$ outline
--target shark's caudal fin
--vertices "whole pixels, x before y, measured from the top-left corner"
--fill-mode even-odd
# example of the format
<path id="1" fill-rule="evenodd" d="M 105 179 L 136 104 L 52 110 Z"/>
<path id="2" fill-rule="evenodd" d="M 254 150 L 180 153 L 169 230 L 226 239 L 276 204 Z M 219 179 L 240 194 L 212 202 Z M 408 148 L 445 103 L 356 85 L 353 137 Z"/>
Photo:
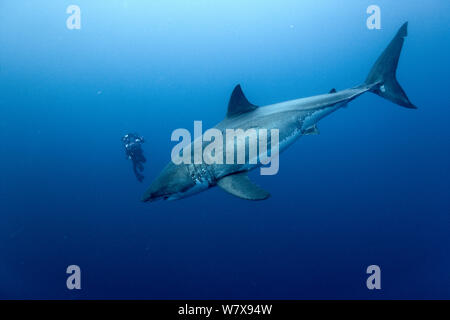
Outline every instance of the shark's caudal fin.
<path id="1" fill-rule="evenodd" d="M 396 79 L 396 71 L 404 39 L 407 35 L 407 22 L 405 22 L 398 31 L 396 35 L 374 64 L 365 82 L 366 85 L 373 86 L 371 90 L 374 93 L 399 105 L 408 108 L 418 108 L 412 104 Z"/>

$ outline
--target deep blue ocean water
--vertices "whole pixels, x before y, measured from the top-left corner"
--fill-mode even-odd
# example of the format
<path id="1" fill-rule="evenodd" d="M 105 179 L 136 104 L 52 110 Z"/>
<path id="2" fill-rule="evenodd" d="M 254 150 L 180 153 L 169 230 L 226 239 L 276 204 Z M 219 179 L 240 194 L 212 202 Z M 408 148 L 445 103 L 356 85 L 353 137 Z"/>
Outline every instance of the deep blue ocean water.
<path id="1" fill-rule="evenodd" d="M 0 1 L 0 298 L 94 298 L 209 299 L 232 298 L 311 299 L 450 298 L 450 119 L 449 62 L 450 50 L 449 1 L 319 1 L 86 1 Z M 172 130 L 179 128 L 193 129 L 193 120 L 202 120 L 206 129 L 223 119 L 232 89 L 239 82 L 251 103 L 262 105 L 344 89 L 362 83 L 379 54 L 406 20 L 410 25 L 398 68 L 397 78 L 418 110 L 405 109 L 368 92 L 319 123 L 320 135 L 303 137 L 281 155 L 279 174 L 270 177 L 252 173 L 251 178 L 270 192 L 272 197 L 263 202 L 246 202 L 215 188 L 186 199 L 169 202 L 141 203 L 140 196 L 170 159 Z M 144 184 L 136 181 L 119 139 L 126 133 L 135 131 L 146 137 L 144 148 L 147 159 Z M 82 290 L 66 289 L 66 267 L 71 264 L 80 265 Z M 366 267 L 375 263 L 381 267 L 381 290 L 366 289 Z M 66 8 L 73 3 L 81 7 L 81 30 L 68 30 Z M 381 8 L 381 30 L 368 30 L 366 8 L 374 3 Z"/>

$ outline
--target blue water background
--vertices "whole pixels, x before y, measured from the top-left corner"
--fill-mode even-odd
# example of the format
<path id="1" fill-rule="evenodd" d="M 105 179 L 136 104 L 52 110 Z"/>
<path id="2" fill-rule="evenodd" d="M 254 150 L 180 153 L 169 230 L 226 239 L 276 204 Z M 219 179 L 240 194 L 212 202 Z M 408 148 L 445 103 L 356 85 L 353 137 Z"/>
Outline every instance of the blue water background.
<path id="1" fill-rule="evenodd" d="M 179 298 L 272 298 L 276 299 L 353 298 L 450 298 L 450 104 L 449 76 L 450 37 L 448 17 L 450 1 L 255 1 L 85 1 L 0 1 L 0 298 Z M 405 20 L 410 25 L 398 69 L 398 79 L 418 110 L 404 109 L 373 94 L 365 94 L 319 124 L 321 135 L 303 137 L 280 157 L 280 172 L 274 176 L 260 176 L 256 171 L 250 176 L 273 195 L 265 202 L 246 202 L 216 189 L 176 202 L 140 203 L 139 197 L 170 158 L 172 130 L 179 128 L 193 129 L 193 120 L 202 120 L 205 130 L 223 119 L 232 88 L 239 82 L 251 103 L 261 105 L 348 88 L 362 82 L 378 56 Z M 148 159 L 143 185 L 135 180 L 121 144 L 121 135 L 134 130 L 146 137 L 145 152 Z M 381 290 L 369 291 L 366 287 L 366 267 L 373 263 L 382 267 Z M 82 271 L 82 290 L 66 290 L 66 266 L 78 264 Z M 71 4 L 81 6 L 81 30 L 67 30 L 65 9 Z M 368 30 L 366 8 L 373 3 L 381 6 L 381 30 Z"/>

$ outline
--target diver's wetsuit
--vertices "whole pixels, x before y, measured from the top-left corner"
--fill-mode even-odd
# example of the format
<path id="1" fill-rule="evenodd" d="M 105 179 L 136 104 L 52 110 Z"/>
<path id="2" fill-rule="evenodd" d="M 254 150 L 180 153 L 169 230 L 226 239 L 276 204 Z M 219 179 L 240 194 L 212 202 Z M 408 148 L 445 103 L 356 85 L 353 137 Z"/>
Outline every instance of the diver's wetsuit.
<path id="1" fill-rule="evenodd" d="M 122 139 L 125 147 L 125 151 L 127 158 L 131 160 L 133 165 L 133 170 L 135 174 L 138 181 L 143 182 L 144 176 L 140 172 L 144 171 L 143 163 L 145 163 L 146 159 L 143 154 L 141 144 L 145 142 L 143 138 L 136 134 L 126 134 Z"/>

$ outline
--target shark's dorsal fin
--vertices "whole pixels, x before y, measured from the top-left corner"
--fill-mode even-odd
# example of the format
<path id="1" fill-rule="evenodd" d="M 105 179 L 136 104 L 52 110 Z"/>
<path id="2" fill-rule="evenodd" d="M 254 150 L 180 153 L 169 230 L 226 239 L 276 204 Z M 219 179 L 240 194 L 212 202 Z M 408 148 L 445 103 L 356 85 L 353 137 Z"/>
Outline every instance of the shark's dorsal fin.
<path id="1" fill-rule="evenodd" d="M 238 84 L 234 89 L 231 95 L 228 106 L 227 117 L 231 117 L 237 115 L 251 111 L 257 108 L 257 106 L 250 103 L 245 96 L 242 90 L 240 85 Z"/>
<path id="2" fill-rule="evenodd" d="M 269 193 L 250 181 L 248 177 L 246 172 L 238 173 L 223 177 L 217 183 L 217 185 L 227 192 L 233 195 L 243 199 L 250 200 L 262 200 L 267 199 L 270 195 Z"/>
<path id="3" fill-rule="evenodd" d="M 337 92 L 335 88 L 333 88 L 329 91 L 330 95 L 332 93 L 336 93 Z"/>

